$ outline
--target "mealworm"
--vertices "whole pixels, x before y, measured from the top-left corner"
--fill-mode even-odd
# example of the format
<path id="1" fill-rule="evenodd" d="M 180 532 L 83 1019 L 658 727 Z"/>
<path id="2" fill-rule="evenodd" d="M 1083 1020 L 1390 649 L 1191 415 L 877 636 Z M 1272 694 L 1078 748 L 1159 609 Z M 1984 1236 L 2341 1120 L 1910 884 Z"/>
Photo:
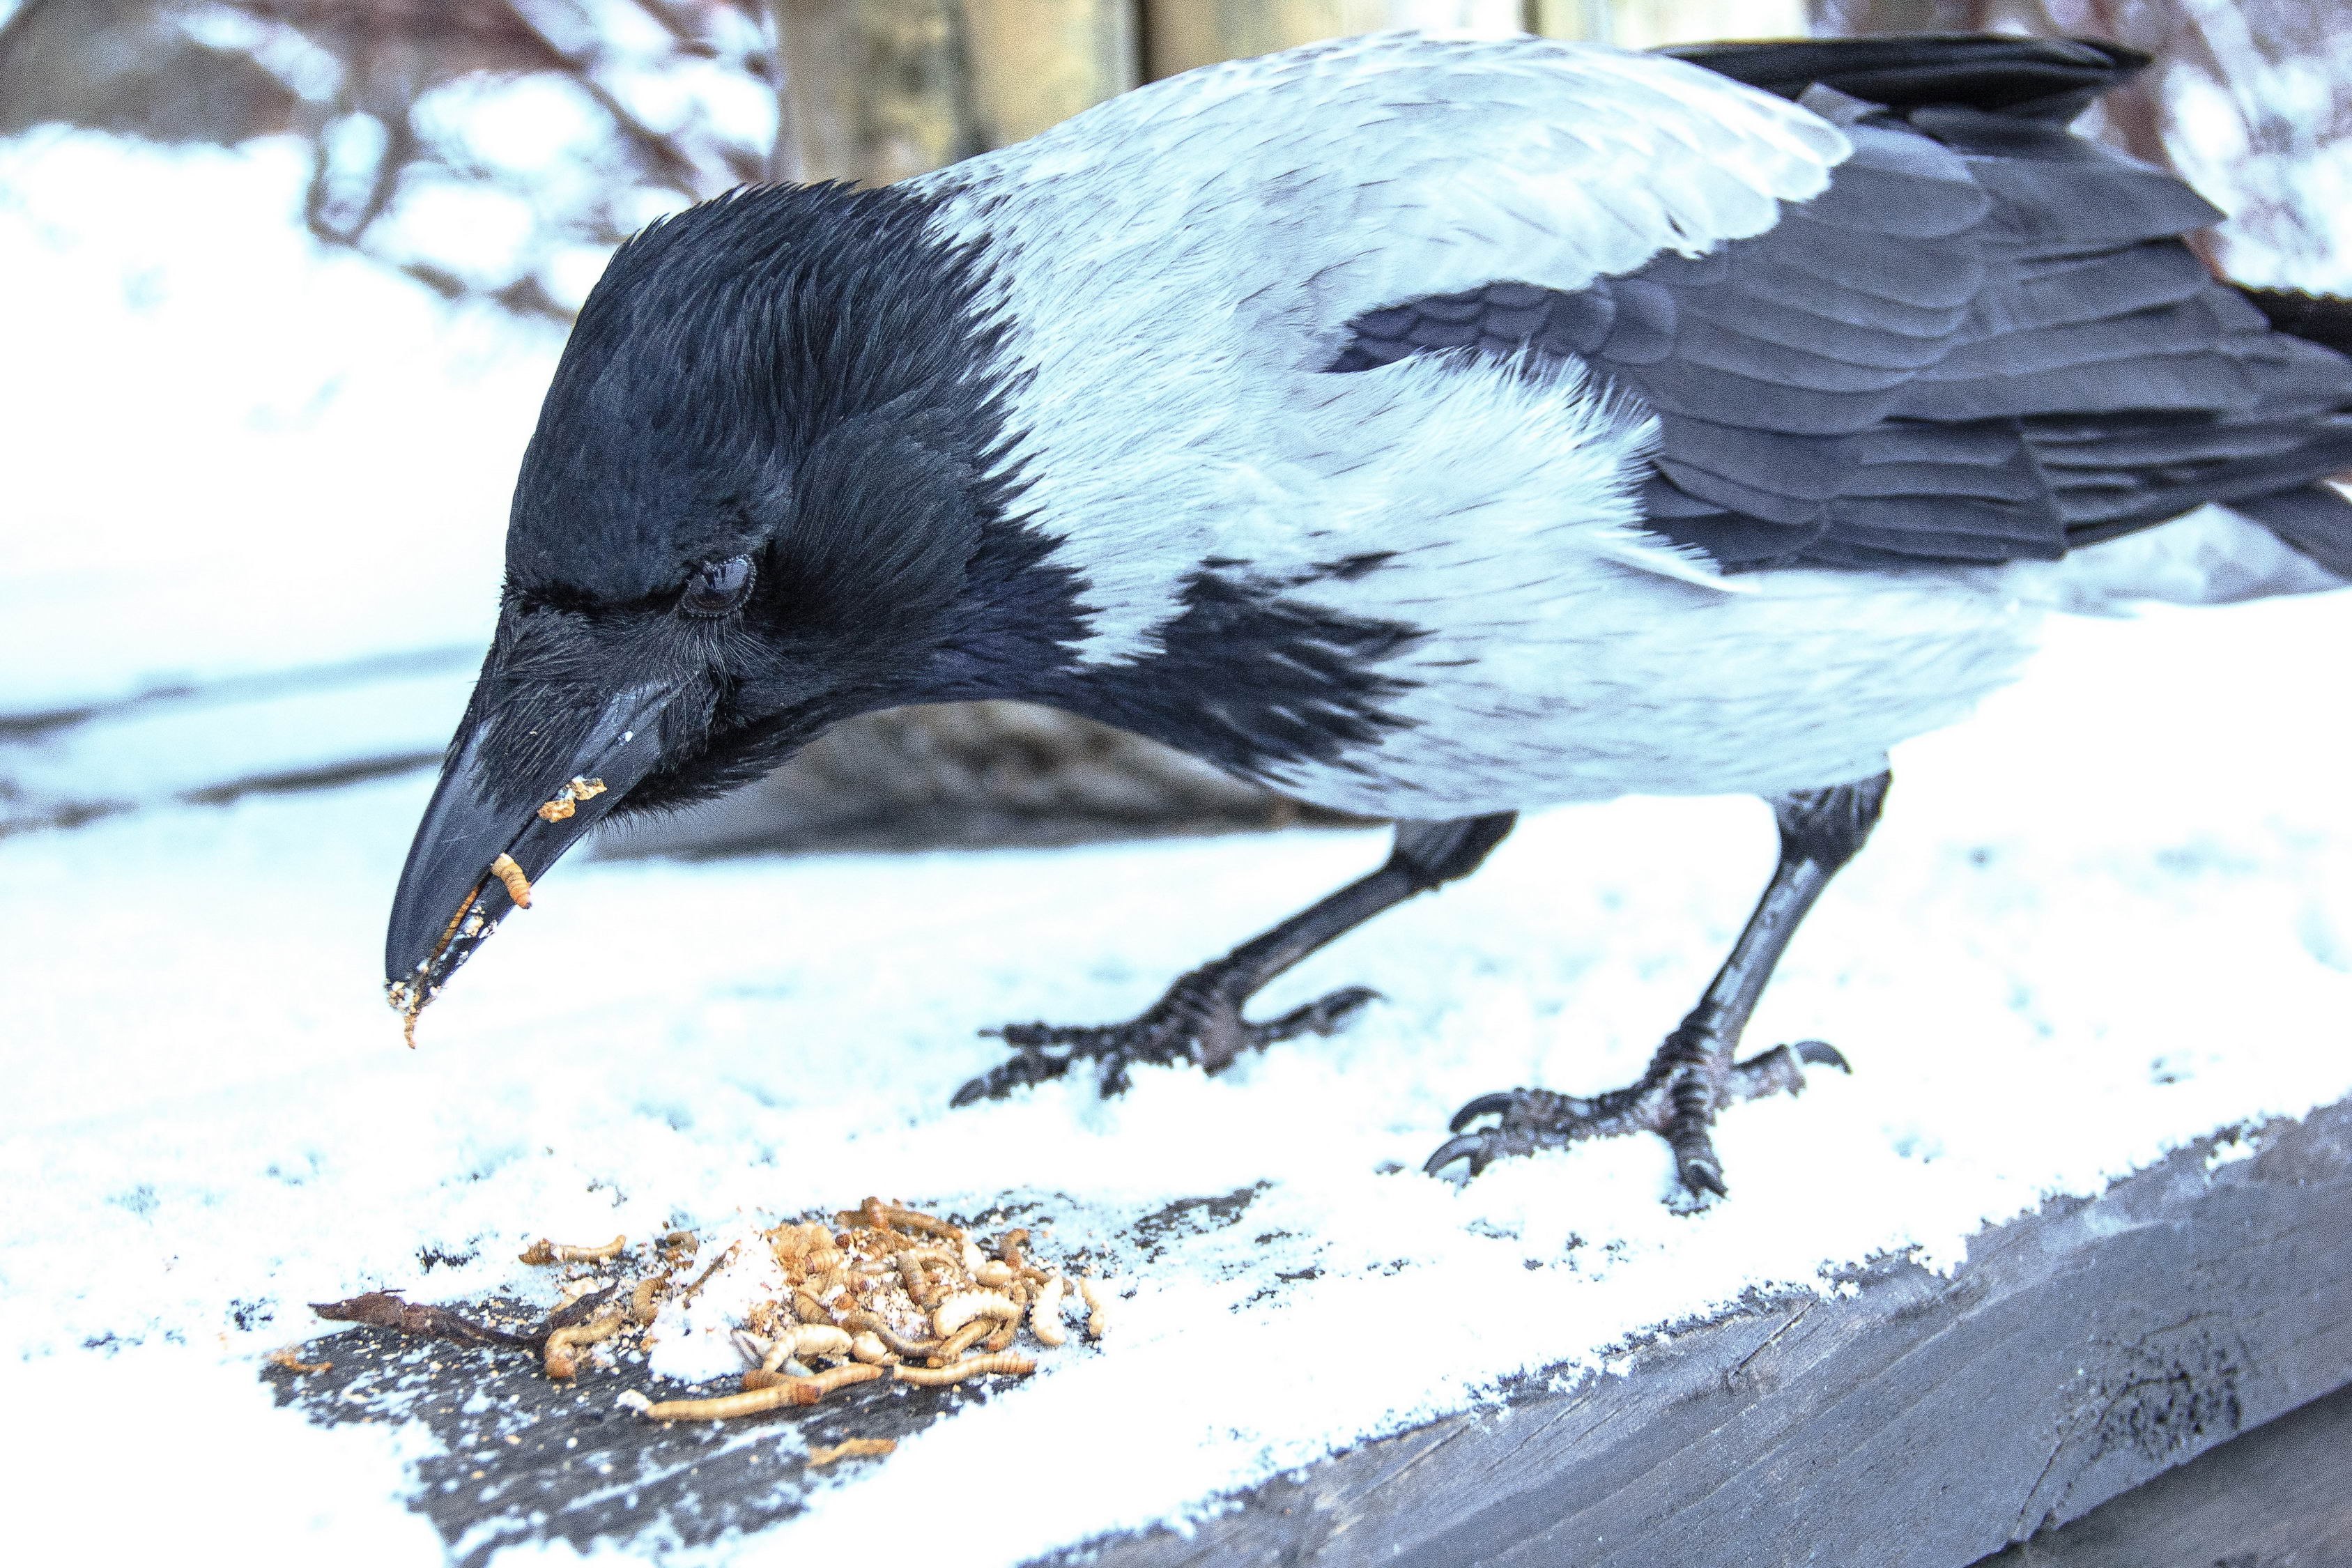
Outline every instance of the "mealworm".
<path id="1" fill-rule="evenodd" d="M 650 1418 L 664 1420 L 723 1419 L 796 1405 L 814 1405 L 841 1387 L 881 1378 L 881 1368 L 851 1363 L 804 1378 L 788 1378 L 766 1387 L 730 1395 L 651 1404 L 642 1413 Z"/>
<path id="2" fill-rule="evenodd" d="M 597 1247 L 555 1244 L 543 1237 L 534 1242 L 520 1257 L 520 1261 L 537 1266 L 609 1261 L 618 1257 L 626 1247 L 625 1235 L 618 1235 L 610 1242 Z"/>
<path id="3" fill-rule="evenodd" d="M 1016 1271 L 1024 1269 L 1027 1266 L 1023 1255 L 1023 1248 L 1032 1235 L 1026 1227 L 1016 1227 L 1006 1232 L 999 1240 L 998 1248 L 999 1257 L 1004 1263 Z"/>
<path id="4" fill-rule="evenodd" d="M 831 1324 L 834 1321 L 832 1313 L 825 1306 L 805 1289 L 795 1288 L 792 1299 L 794 1314 L 804 1323 Z"/>
<path id="5" fill-rule="evenodd" d="M 711 1278 L 734 1257 L 740 1243 L 732 1244 L 689 1284 L 678 1298 L 681 1302 L 690 1301 Z"/>
<path id="6" fill-rule="evenodd" d="M 937 1237 L 960 1246 L 966 1237 L 965 1232 L 952 1223 L 921 1212 L 885 1203 L 877 1197 L 869 1196 L 856 1211 L 840 1211 L 835 1217 L 845 1224 L 863 1224 L 877 1231 L 887 1232 L 893 1229 Z"/>
<path id="7" fill-rule="evenodd" d="M 933 1292 L 920 1259 L 910 1250 L 897 1254 L 896 1262 L 908 1295 L 918 1308 L 927 1308 L 932 1305 Z"/>
<path id="8" fill-rule="evenodd" d="M 626 1311 L 616 1305 L 607 1309 L 587 1323 L 556 1330 L 548 1335 L 543 1349 L 543 1366 L 548 1378 L 567 1381 L 576 1375 L 578 1368 L 577 1348 L 610 1338 L 625 1327 Z"/>
<path id="9" fill-rule="evenodd" d="M 844 1458 L 863 1457 L 884 1457 L 895 1451 L 898 1440 L 887 1438 L 849 1438 L 838 1444 L 811 1449 L 806 1463 L 813 1468 L 827 1466 Z"/>
<path id="10" fill-rule="evenodd" d="M 502 852 L 491 863 L 490 871 L 504 886 L 516 907 L 528 910 L 530 906 L 531 882 L 520 865 L 508 853 Z"/>
<path id="11" fill-rule="evenodd" d="M 1029 1320 L 1031 1331 L 1040 1342 L 1049 1347 L 1059 1347 L 1066 1342 L 1066 1332 L 1061 1321 L 1062 1307 L 1066 1288 L 1064 1280 L 1058 1275 L 1046 1281 L 1030 1308 Z"/>
<path id="12" fill-rule="evenodd" d="M 967 1273 L 975 1273 L 985 1265 L 985 1256 L 975 1243 L 966 1237 L 961 1247 L 961 1263 Z"/>
<path id="13" fill-rule="evenodd" d="M 1004 1295 L 991 1291 L 967 1291 L 954 1294 L 938 1305 L 930 1316 L 934 1331 L 944 1338 L 976 1318 L 1017 1321 L 1021 1314 L 1019 1307 Z"/>
<path id="14" fill-rule="evenodd" d="M 858 1363 L 881 1364 L 895 1359 L 894 1353 L 879 1337 L 869 1331 L 856 1334 L 852 1340 L 850 1354 Z"/>
<path id="15" fill-rule="evenodd" d="M 1010 1266 L 999 1260 L 986 1260 L 970 1270 L 977 1283 L 985 1288 L 1001 1289 L 1018 1277 Z"/>
<path id="16" fill-rule="evenodd" d="M 1034 1359 L 1018 1353 L 1007 1352 L 963 1358 L 948 1366 L 930 1368 L 902 1365 L 893 1368 L 891 1374 L 895 1380 L 925 1386 L 938 1386 L 954 1384 L 976 1375 L 990 1374 L 1025 1376 L 1034 1373 L 1037 1364 Z"/>
<path id="17" fill-rule="evenodd" d="M 658 1315 L 658 1294 L 668 1282 L 667 1271 L 642 1279 L 632 1292 L 630 1302 L 630 1319 L 640 1327 L 651 1324 Z"/>
<path id="18" fill-rule="evenodd" d="M 1108 1292 L 1100 1289 L 1096 1279 L 1089 1274 L 1078 1282 L 1081 1294 L 1089 1310 L 1087 1326 L 1087 1338 L 1098 1340 L 1103 1337 L 1108 1326 Z"/>
<path id="19" fill-rule="evenodd" d="M 301 1361 L 299 1356 L 299 1346 L 289 1346 L 270 1352 L 267 1359 L 268 1363 L 297 1373 L 317 1373 L 331 1370 L 332 1363 L 328 1362 L 308 1363 Z"/>
<path id="20" fill-rule="evenodd" d="M 860 1310 L 847 1314 L 843 1324 L 854 1332 L 870 1332 L 882 1341 L 885 1345 L 898 1355 L 913 1358 L 921 1358 L 934 1353 L 940 1347 L 938 1341 L 913 1341 L 901 1336 L 879 1314 Z"/>
<path id="21" fill-rule="evenodd" d="M 1009 1349 L 1013 1345 L 1019 1321 L 1018 1316 L 1000 1322 L 982 1343 L 982 1348 L 990 1353 L 1001 1352 Z"/>
<path id="22" fill-rule="evenodd" d="M 974 1319 L 944 1341 L 928 1359 L 934 1364 L 945 1364 L 955 1362 L 983 1338 L 989 1336 L 993 1325 L 992 1319 Z"/>

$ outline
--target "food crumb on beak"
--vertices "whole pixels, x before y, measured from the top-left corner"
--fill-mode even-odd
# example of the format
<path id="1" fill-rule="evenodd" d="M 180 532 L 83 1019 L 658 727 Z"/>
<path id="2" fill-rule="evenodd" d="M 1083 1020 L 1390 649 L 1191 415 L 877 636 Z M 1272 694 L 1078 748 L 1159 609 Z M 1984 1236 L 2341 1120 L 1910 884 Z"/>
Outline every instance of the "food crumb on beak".
<path id="1" fill-rule="evenodd" d="M 517 908 L 528 910 L 530 906 L 531 883 L 519 864 L 508 854 L 501 852 L 492 863 L 490 872 L 500 880 Z"/>
<path id="2" fill-rule="evenodd" d="M 536 813 L 541 820 L 551 823 L 565 820 L 574 815 L 577 802 L 590 799 L 605 792 L 607 787 L 600 778 L 574 777 L 556 793 L 555 796 L 539 806 Z"/>

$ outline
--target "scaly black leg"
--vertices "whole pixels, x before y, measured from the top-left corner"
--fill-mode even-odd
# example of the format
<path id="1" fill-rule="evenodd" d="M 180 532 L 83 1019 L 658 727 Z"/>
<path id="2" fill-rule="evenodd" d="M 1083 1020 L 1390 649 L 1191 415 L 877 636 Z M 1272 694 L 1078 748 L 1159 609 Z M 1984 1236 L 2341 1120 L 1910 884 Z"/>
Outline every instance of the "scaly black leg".
<path id="1" fill-rule="evenodd" d="M 989 1031 L 1016 1048 L 1009 1059 L 959 1089 L 954 1105 L 1003 1096 L 1018 1087 L 1062 1077 L 1082 1059 L 1096 1062 L 1100 1092 L 1107 1098 L 1125 1090 L 1132 1064 L 1192 1062 L 1213 1074 L 1225 1070 L 1242 1053 L 1303 1034 L 1328 1035 L 1346 1026 L 1378 994 L 1365 987 L 1345 987 L 1274 1020 L 1259 1023 L 1244 1019 L 1242 1007 L 1266 984 L 1336 938 L 1404 900 L 1470 873 L 1512 828 L 1515 813 L 1433 822 L 1399 822 L 1391 854 L 1384 866 L 1220 958 L 1182 976 L 1149 1009 L 1130 1022 L 1104 1026 L 1013 1025 Z"/>
<path id="2" fill-rule="evenodd" d="M 1709 1131 L 1718 1110 L 1768 1094 L 1802 1090 L 1801 1062 L 1850 1068 L 1834 1048 L 1818 1040 L 1780 1047 L 1739 1063 L 1733 1057 L 1757 1002 L 1796 929 L 1833 875 L 1860 849 L 1878 818 L 1891 774 L 1830 788 L 1793 792 L 1772 802 L 1781 846 L 1776 871 L 1727 958 L 1698 1004 L 1660 1047 L 1641 1080 L 1589 1100 L 1531 1088 L 1483 1096 L 1465 1106 L 1452 1121 L 1454 1137 L 1437 1150 L 1424 1168 L 1433 1174 L 1460 1159 L 1474 1177 L 1494 1160 L 1588 1139 L 1645 1131 L 1664 1136 L 1675 1153 L 1681 1180 L 1693 1194 L 1727 1192 Z M 1499 1120 L 1475 1133 L 1464 1130 L 1486 1115 Z"/>

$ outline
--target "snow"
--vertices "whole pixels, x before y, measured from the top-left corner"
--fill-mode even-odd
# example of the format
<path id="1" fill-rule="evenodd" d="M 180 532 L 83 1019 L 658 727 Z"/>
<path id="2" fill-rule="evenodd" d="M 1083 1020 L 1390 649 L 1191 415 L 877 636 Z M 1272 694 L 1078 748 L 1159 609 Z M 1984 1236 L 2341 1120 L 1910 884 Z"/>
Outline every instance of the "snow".
<path id="1" fill-rule="evenodd" d="M 964 1482 L 1008 1452 L 1054 1453 L 1060 1481 L 960 1519 L 964 1560 L 1003 1563 L 1102 1531 L 1168 1520 L 1339 1446 L 1472 1404 L 1523 1369 L 1608 1369 L 1664 1325 L 1768 1286 L 1833 1291 L 1851 1265 L 1892 1253 L 1952 1268 L 1979 1226 L 2103 1184 L 2214 1130 L 2299 1114 L 2352 1093 L 2352 830 L 2343 801 L 2352 747 L 2332 693 L 2352 653 L 2352 595 L 2058 625 L 2026 679 L 1967 724 L 1904 749 L 1885 826 L 1807 925 L 1756 1020 L 1751 1044 L 1826 1036 L 1857 1069 L 1727 1115 L 1717 1136 L 1734 1196 L 1694 1214 L 1669 1205 L 1671 1162 L 1654 1139 L 1507 1163 L 1460 1189 L 1417 1173 L 1462 1100 L 1517 1082 L 1588 1092 L 1630 1079 L 1718 962 L 1771 861 L 1769 820 L 1754 801 L 1628 801 L 1534 816 L 1475 879 L 1390 914 L 1286 976 L 1262 1010 L 1361 981 L 1388 995 L 1344 1037 L 1285 1045 L 1219 1079 L 1148 1068 L 1118 1102 L 1070 1082 L 951 1113 L 952 1088 L 998 1058 L 986 1024 L 1129 1016 L 1177 973 L 1379 860 L 1381 835 L 1310 832 L 1045 851 L 565 864 L 451 986 L 407 1052 L 378 988 L 382 921 L 427 776 L 204 807 L 174 803 L 174 748 L 253 746 L 299 761 L 309 736 L 445 731 L 463 666 L 416 670 L 381 711 L 313 699 L 283 735 L 235 706 L 159 708 L 139 743 L 91 728 L 43 764 L 144 805 L 81 828 L 0 838 L 0 1398 L 46 1414 L 10 1477 L 47 1507 L 31 1530 L 79 1529 L 133 1475 L 187 1541 L 236 1539 L 257 1561 L 328 1548 L 350 1562 L 432 1562 L 441 1547 L 401 1500 L 428 1440 L 415 1425 L 314 1429 L 257 1386 L 257 1358 L 318 1328 L 302 1304 L 386 1287 L 437 1300 L 554 1291 L 514 1257 L 529 1240 L 729 1229 L 882 1194 L 963 1212 L 1009 1201 L 1050 1215 L 1052 1247 L 1105 1251 L 1122 1297 L 1112 1335 L 817 1489 L 809 1513 L 727 1551 L 751 1563 L 865 1546 L 876 1505 Z M 552 350 L 289 243 L 228 253 L 163 237 L 253 224 L 297 173 L 278 151 L 165 159 L 71 138 L 0 151 L 12 320 L 36 367 L 0 393 L 18 490 L 0 548 L 0 712 L 105 699 L 155 682 L 478 645 L 492 605 L 503 494 Z M 1252 1192 L 1244 1223 L 1139 1249 L 1129 1227 L 1173 1200 Z M 161 210 L 121 224 L 70 192 L 100 177 Z M 124 303 L 122 268 L 152 267 L 152 305 Z"/>

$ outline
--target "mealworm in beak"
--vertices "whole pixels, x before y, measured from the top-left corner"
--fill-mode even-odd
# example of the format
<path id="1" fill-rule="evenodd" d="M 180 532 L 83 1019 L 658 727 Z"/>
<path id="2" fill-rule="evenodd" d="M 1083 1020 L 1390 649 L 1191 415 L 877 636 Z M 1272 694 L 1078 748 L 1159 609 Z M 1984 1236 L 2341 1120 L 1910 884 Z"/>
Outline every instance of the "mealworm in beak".
<path id="1" fill-rule="evenodd" d="M 518 909 L 530 909 L 531 883 L 519 864 L 509 854 L 501 852 L 491 864 L 490 872 L 502 883 Z"/>

